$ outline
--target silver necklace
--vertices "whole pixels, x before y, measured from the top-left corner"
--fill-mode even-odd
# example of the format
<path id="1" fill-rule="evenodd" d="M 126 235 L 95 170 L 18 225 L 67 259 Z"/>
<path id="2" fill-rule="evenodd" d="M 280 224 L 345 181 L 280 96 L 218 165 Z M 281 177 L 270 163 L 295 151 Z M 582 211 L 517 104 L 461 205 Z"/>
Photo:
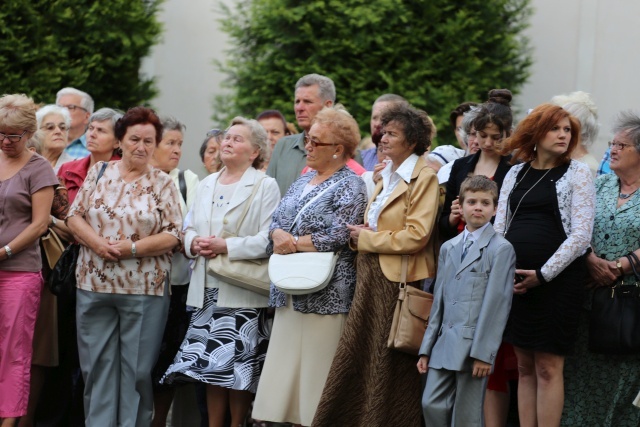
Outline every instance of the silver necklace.
<path id="1" fill-rule="evenodd" d="M 507 235 L 506 234 L 523 200 L 532 189 L 545 178 L 545 177 L 552 169 L 548 169 L 542 176 L 542 177 L 535 182 L 525 193 L 521 198 L 517 206 L 506 225 L 503 235 Z M 507 209 L 510 202 L 511 195 L 517 187 L 524 179 L 529 171 L 532 167 L 529 163 L 529 168 L 525 172 L 521 179 L 515 184 L 509 195 L 507 202 Z"/>

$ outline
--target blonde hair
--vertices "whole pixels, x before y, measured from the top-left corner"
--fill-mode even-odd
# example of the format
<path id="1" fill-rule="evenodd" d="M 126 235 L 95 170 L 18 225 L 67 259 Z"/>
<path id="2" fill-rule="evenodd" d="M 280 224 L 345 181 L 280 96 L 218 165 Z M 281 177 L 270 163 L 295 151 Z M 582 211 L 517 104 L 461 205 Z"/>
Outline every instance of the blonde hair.
<path id="1" fill-rule="evenodd" d="M 36 106 L 33 99 L 23 94 L 5 94 L 0 99 L 0 125 L 7 127 L 22 129 L 26 131 L 30 138 L 37 129 L 36 114 Z"/>

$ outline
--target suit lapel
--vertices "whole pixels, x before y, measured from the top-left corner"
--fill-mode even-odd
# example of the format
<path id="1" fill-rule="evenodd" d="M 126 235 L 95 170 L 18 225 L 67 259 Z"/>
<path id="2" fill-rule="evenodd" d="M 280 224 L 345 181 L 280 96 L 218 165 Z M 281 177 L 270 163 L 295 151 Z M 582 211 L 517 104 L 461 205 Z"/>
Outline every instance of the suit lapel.
<path id="1" fill-rule="evenodd" d="M 490 242 L 492 237 L 494 236 L 495 232 L 491 224 L 489 224 L 483 231 L 480 237 L 469 249 L 465 258 L 461 262 L 457 272 L 457 274 L 481 257 L 481 250 L 485 248 Z M 458 250 L 461 258 L 463 244 L 460 244 Z"/>

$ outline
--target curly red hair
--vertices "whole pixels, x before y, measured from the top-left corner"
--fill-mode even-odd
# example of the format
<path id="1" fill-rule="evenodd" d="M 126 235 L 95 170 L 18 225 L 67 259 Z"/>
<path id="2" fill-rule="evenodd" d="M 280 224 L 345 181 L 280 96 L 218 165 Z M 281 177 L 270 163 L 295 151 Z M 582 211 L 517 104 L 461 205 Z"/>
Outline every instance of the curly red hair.
<path id="1" fill-rule="evenodd" d="M 567 151 L 560 156 L 558 164 L 568 163 L 571 158 L 571 153 L 580 142 L 580 132 L 581 134 L 580 122 L 568 112 L 561 107 L 551 104 L 542 104 L 534 109 L 531 113 L 520 122 L 511 137 L 504 142 L 503 149 L 503 155 L 513 153 L 511 163 L 526 162 L 533 161 L 536 157 L 535 148 L 538 142 L 542 141 L 550 130 L 561 120 L 565 118 L 569 119 L 571 130 L 571 139 L 569 142 Z"/>

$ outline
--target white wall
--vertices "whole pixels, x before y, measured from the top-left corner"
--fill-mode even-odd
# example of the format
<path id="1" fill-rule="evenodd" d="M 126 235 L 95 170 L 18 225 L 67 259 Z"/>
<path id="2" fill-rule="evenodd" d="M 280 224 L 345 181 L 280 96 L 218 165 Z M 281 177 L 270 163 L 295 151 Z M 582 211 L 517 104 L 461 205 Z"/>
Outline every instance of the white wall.
<path id="1" fill-rule="evenodd" d="M 579 90 L 591 93 L 598 107 L 601 127 L 598 141 L 591 150 L 599 159 L 611 137 L 610 127 L 617 112 L 627 109 L 640 110 L 640 86 L 637 81 L 640 68 L 640 57 L 637 53 L 637 45 L 640 41 L 640 27 L 637 21 L 640 14 L 640 2 L 633 0 L 532 0 L 535 10 L 528 33 L 535 51 L 531 77 L 517 101 L 525 110 L 547 101 L 554 95 Z"/>
<path id="2" fill-rule="evenodd" d="M 522 111 L 547 101 L 554 95 L 582 89 L 592 94 L 599 108 L 601 127 L 599 140 L 593 148 L 594 155 L 599 159 L 610 136 L 611 120 L 617 112 L 629 108 L 640 110 L 640 85 L 635 77 L 640 74 L 640 56 L 635 51 L 640 39 L 640 25 L 636 22 L 640 16 L 640 0 L 531 0 L 535 11 L 531 19 L 531 26 L 527 32 L 534 49 L 534 61 L 531 78 L 515 101 Z M 217 72 L 212 64 L 213 58 L 222 58 L 227 47 L 227 38 L 219 31 L 217 0 L 165 0 L 160 18 L 165 26 L 163 42 L 157 46 L 142 71 L 156 76 L 160 94 L 153 102 L 160 113 L 174 115 L 187 124 L 184 153 L 180 168 L 189 168 L 203 177 L 205 173 L 197 153 L 205 132 L 214 125 L 211 121 L 213 96 L 220 91 L 220 83 L 224 76 Z M 234 0 L 224 0 L 231 5 Z"/>

